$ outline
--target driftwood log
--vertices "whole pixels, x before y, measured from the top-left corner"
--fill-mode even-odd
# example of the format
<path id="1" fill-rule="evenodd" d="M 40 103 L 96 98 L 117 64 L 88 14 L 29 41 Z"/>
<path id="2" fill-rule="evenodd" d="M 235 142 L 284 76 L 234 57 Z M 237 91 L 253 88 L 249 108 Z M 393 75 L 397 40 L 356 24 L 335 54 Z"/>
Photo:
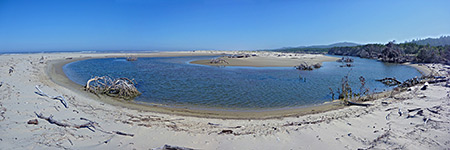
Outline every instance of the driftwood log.
<path id="1" fill-rule="evenodd" d="M 9 72 L 10 76 L 14 71 L 15 70 L 13 66 L 10 66 Z"/>
<path id="2" fill-rule="evenodd" d="M 80 120 L 83 120 L 88 121 L 87 123 L 78 125 L 76 124 L 72 124 L 61 122 L 57 120 L 53 119 L 53 115 L 51 115 L 48 117 L 45 116 L 41 113 L 39 113 L 39 114 L 35 112 L 36 116 L 41 119 L 47 120 L 50 124 L 54 124 L 61 127 L 70 127 L 79 129 L 80 128 L 86 128 L 94 132 L 95 132 L 95 129 L 100 131 L 104 133 L 111 134 L 115 134 L 124 136 L 128 136 L 132 137 L 135 135 L 119 131 L 111 131 L 111 132 L 103 130 L 98 124 L 98 123 L 85 118 L 80 118 Z"/>
<path id="3" fill-rule="evenodd" d="M 210 60 L 210 63 L 213 64 L 228 64 L 230 63 L 226 60 L 222 58 L 214 58 Z"/>
<path id="4" fill-rule="evenodd" d="M 340 67 L 353 67 L 353 64 L 349 63 L 345 63 L 347 64 L 340 65 Z"/>
<path id="5" fill-rule="evenodd" d="M 352 106 L 350 105 L 358 106 L 362 106 L 367 107 L 373 105 L 371 104 L 357 103 L 355 102 L 347 101 L 347 105 L 348 105 Z"/>
<path id="6" fill-rule="evenodd" d="M 121 78 L 113 79 L 109 77 L 105 76 L 100 77 L 96 76 L 96 77 L 89 79 L 86 84 L 85 89 L 85 90 L 95 94 L 103 94 L 108 96 L 120 98 L 128 100 L 133 99 L 133 98 L 138 96 L 141 94 L 137 89 L 135 86 L 136 84 L 135 79 L 131 80 L 127 78 Z"/>
<path id="7" fill-rule="evenodd" d="M 41 96 L 47 97 L 53 99 L 59 100 L 65 107 L 66 108 L 68 108 L 68 104 L 65 98 L 63 98 L 65 97 L 61 95 L 59 96 L 51 96 L 45 93 L 36 85 L 35 87 L 38 91 L 39 92 L 34 92 L 37 94 Z"/>
<path id="8" fill-rule="evenodd" d="M 256 54 L 232 54 L 234 55 L 229 55 L 226 57 L 231 58 L 247 58 L 257 56 Z"/>
<path id="9" fill-rule="evenodd" d="M 137 61 L 138 58 L 133 56 L 129 56 L 131 57 L 127 57 L 126 60 L 129 61 Z"/>
<path id="10" fill-rule="evenodd" d="M 154 148 L 151 150 L 193 150 L 195 149 L 185 147 L 175 146 L 169 145 L 165 145 L 163 146 L 158 148 Z"/>
<path id="11" fill-rule="evenodd" d="M 386 85 L 390 86 L 394 86 L 402 84 L 403 83 L 399 81 L 395 78 L 388 78 L 387 76 L 387 78 L 376 80 L 377 81 L 381 82 Z"/>
<path id="12" fill-rule="evenodd" d="M 343 62 L 350 63 L 354 62 L 354 59 L 349 57 L 342 57 L 342 58 L 335 61 L 339 62 Z"/>

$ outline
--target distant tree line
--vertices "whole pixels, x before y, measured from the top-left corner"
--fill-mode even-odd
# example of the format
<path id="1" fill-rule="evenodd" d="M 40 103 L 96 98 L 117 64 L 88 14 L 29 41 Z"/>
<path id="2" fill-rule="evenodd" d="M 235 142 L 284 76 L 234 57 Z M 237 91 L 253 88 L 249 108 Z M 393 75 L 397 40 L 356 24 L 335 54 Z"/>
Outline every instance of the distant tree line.
<path id="1" fill-rule="evenodd" d="M 420 45 L 426 45 L 428 44 L 432 46 L 441 46 L 450 45 L 450 36 L 442 36 L 438 38 L 431 38 L 421 39 L 413 40 L 409 42 L 406 43 L 414 43 Z"/>
<path id="2" fill-rule="evenodd" d="M 425 45 L 420 45 L 413 43 L 407 43 L 395 44 L 394 42 L 390 42 L 385 45 L 379 44 L 370 44 L 351 47 L 335 47 L 328 49 L 328 54 L 336 55 L 353 56 L 361 57 L 363 58 L 378 59 L 385 62 L 400 63 L 408 62 L 425 63 L 443 63 L 450 64 L 450 45 L 442 46 L 430 46 L 429 44 Z"/>
<path id="3" fill-rule="evenodd" d="M 395 40 L 386 44 L 370 44 L 354 46 L 344 46 L 328 48 L 314 48 L 308 47 L 286 48 L 278 49 L 273 51 L 284 52 L 307 53 L 311 53 L 315 54 L 319 53 L 335 55 L 352 56 L 362 57 L 363 58 L 378 59 L 385 62 L 400 63 L 408 62 L 423 63 L 441 63 L 450 64 L 450 36 L 442 36 L 438 38 L 432 38 L 413 40 L 412 41 L 398 44 L 394 44 Z"/>

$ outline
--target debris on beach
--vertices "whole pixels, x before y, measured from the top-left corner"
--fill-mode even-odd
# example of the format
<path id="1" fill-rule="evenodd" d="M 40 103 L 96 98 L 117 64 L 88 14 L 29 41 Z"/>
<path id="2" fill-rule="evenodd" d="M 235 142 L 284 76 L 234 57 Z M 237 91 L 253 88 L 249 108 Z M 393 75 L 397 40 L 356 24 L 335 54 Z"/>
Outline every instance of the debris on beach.
<path id="1" fill-rule="evenodd" d="M 375 80 L 381 82 L 386 85 L 389 86 L 394 86 L 402 84 L 403 83 L 399 81 L 395 78 L 391 78 L 387 77 L 383 79 L 381 79 Z"/>
<path id="2" fill-rule="evenodd" d="M 10 66 L 9 71 L 10 76 L 14 71 L 15 70 L 13 66 Z"/>
<path id="3" fill-rule="evenodd" d="M 210 64 L 228 64 L 230 63 L 226 60 L 222 58 L 214 58 L 210 60 Z"/>
<path id="4" fill-rule="evenodd" d="M 131 57 L 127 57 L 126 60 L 129 61 L 137 61 L 138 58 L 134 56 L 129 56 Z"/>
<path id="5" fill-rule="evenodd" d="M 63 104 L 65 108 L 68 108 L 68 104 L 64 96 L 61 95 L 57 96 L 51 96 L 43 92 L 39 87 L 39 86 L 36 85 L 35 88 L 39 91 L 35 92 L 35 93 L 41 96 L 47 97 L 53 99 L 58 100 Z"/>
<path id="6" fill-rule="evenodd" d="M 40 60 L 39 58 L 39 63 L 42 64 L 46 63 L 45 62 L 45 60 L 44 56 L 41 56 Z"/>
<path id="7" fill-rule="evenodd" d="M 351 67 L 355 66 L 352 64 L 354 61 L 354 59 L 349 57 L 343 57 L 340 59 L 336 60 L 336 62 L 340 62 L 343 64 L 338 67 Z"/>
<path id="8" fill-rule="evenodd" d="M 86 122 L 88 123 L 80 124 L 72 124 L 63 122 L 53 119 L 53 115 L 51 115 L 48 117 L 45 116 L 41 113 L 37 114 L 39 113 L 34 112 L 36 116 L 40 119 L 46 120 L 47 121 L 51 124 L 54 124 L 61 127 L 66 127 L 79 129 L 82 128 L 86 128 L 92 131 L 93 132 L 95 132 L 95 130 L 101 131 L 101 132 L 109 134 L 115 134 L 124 136 L 128 136 L 132 137 L 135 135 L 133 134 L 127 133 L 119 131 L 104 131 L 98 123 L 85 118 L 80 118 L 80 120 L 88 121 Z M 37 125 L 37 119 L 34 119 Z M 31 119 L 28 123 L 29 125 L 30 123 Z M 34 121 L 31 122 L 34 123 Z"/>
<path id="9" fill-rule="evenodd" d="M 121 78 L 113 79 L 109 77 L 105 76 L 100 77 L 96 76 L 96 77 L 89 79 L 86 84 L 85 89 L 85 90 L 95 94 L 103 94 L 108 96 L 113 97 L 121 98 L 126 100 L 130 100 L 142 94 L 139 92 L 135 86 L 136 86 L 136 81 L 133 79 L 131 80 L 127 78 Z"/>
<path id="10" fill-rule="evenodd" d="M 403 82 L 398 81 L 396 78 L 391 78 L 387 77 L 383 79 L 375 80 L 381 82 L 386 85 L 389 86 L 397 86 L 401 88 L 406 88 L 414 86 L 420 84 L 424 84 L 424 86 L 420 89 L 426 90 L 426 86 L 428 86 L 428 84 L 444 82 L 446 82 L 450 81 L 449 78 L 442 76 L 434 76 L 431 74 L 429 75 L 423 76 L 419 78 L 417 77 L 413 77 L 415 78 L 408 79 Z"/>
<path id="11" fill-rule="evenodd" d="M 38 125 L 38 120 L 36 119 L 31 119 L 33 120 L 29 120 L 27 123 L 27 124 L 31 124 Z"/>
<path id="12" fill-rule="evenodd" d="M 246 58 L 258 56 L 255 54 L 235 54 L 227 56 L 229 58 Z"/>
<path id="13" fill-rule="evenodd" d="M 352 106 L 352 105 L 355 106 L 359 106 L 368 107 L 372 105 L 373 104 L 359 103 L 354 102 L 350 101 L 347 101 L 347 105 Z"/>
<path id="14" fill-rule="evenodd" d="M 158 148 L 154 148 L 151 150 L 193 150 L 195 149 L 185 147 L 175 146 L 167 145 L 167 144 L 163 146 Z"/>
<path id="15" fill-rule="evenodd" d="M 335 61 L 340 62 L 350 63 L 354 62 L 354 59 L 349 57 L 342 57 L 342 58 Z"/>
<path id="16" fill-rule="evenodd" d="M 420 90 L 426 90 L 429 84 L 427 81 L 422 87 Z"/>
<path id="17" fill-rule="evenodd" d="M 340 67 L 353 67 L 354 65 L 350 63 L 345 63 L 347 64 L 340 65 Z"/>
<path id="18" fill-rule="evenodd" d="M 231 130 L 223 130 L 218 134 L 233 134 L 233 131 Z"/>
<path id="19" fill-rule="evenodd" d="M 320 63 L 317 63 L 313 65 L 309 65 L 308 63 L 304 62 L 303 63 L 298 65 L 299 66 L 295 66 L 294 65 L 295 69 L 300 70 L 305 70 L 309 71 L 320 68 L 322 67 Z"/>

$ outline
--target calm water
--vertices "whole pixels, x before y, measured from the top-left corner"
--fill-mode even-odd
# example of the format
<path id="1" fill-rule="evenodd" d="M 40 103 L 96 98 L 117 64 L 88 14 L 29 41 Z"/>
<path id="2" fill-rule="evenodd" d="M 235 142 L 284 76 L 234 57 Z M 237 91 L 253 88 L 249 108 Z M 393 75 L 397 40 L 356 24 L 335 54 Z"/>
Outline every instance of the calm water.
<path id="1" fill-rule="evenodd" d="M 83 86 L 88 79 L 94 76 L 105 76 L 134 78 L 138 83 L 137 87 L 143 94 L 135 99 L 137 101 L 167 105 L 173 107 L 211 108 L 240 109 L 255 109 L 297 107 L 318 104 L 331 100 L 330 88 L 336 91 L 345 75 L 350 74 L 351 84 L 354 90 L 359 92 L 359 77 L 363 75 L 366 79 L 366 85 L 372 90 L 381 91 L 391 89 L 374 80 L 386 77 L 395 77 L 401 81 L 421 74 L 415 69 L 408 66 L 382 63 L 374 60 L 355 58 L 354 67 L 348 68 L 341 68 L 339 62 L 324 62 L 322 68 L 311 71 L 302 71 L 296 70 L 292 67 L 219 67 L 189 64 L 193 60 L 214 58 L 210 56 L 198 56 L 192 57 L 146 58 L 140 58 L 136 61 L 127 61 L 123 58 L 91 59 L 69 63 L 62 68 L 69 79 Z M 299 76 L 306 78 L 306 81 L 300 80 Z"/>

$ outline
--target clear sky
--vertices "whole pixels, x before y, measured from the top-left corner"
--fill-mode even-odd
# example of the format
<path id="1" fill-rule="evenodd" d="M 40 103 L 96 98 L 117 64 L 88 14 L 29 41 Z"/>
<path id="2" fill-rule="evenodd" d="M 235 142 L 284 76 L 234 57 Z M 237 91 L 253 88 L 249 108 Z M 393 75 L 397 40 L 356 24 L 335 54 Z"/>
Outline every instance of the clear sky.
<path id="1" fill-rule="evenodd" d="M 385 43 L 391 40 L 402 41 L 428 37 L 436 37 L 442 35 L 450 35 L 450 0 L 444 0 L 312 0 L 308 1 L 292 0 L 0 0 L 0 51 L 44 51 L 67 50 L 198 50 L 202 49 L 227 50 L 246 50 L 327 44 L 346 41 L 360 43 Z"/>

